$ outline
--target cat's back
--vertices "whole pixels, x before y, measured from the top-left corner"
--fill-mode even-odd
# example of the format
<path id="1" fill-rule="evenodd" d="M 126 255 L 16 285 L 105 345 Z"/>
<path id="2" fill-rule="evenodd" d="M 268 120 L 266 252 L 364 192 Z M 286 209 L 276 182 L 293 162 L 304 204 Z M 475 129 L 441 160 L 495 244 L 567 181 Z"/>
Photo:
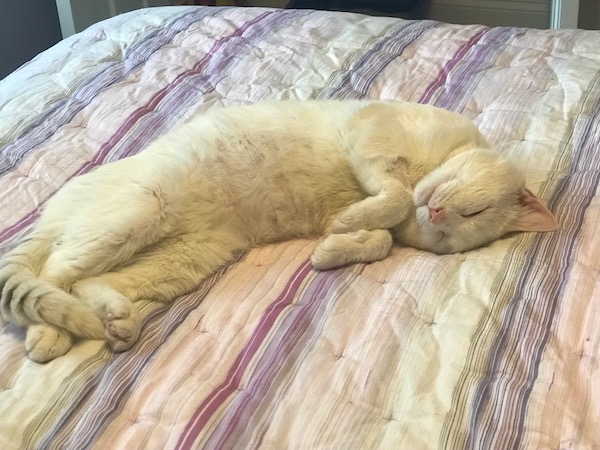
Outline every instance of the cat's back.
<path id="1" fill-rule="evenodd" d="M 184 126 L 184 133 L 189 133 L 197 138 L 198 134 L 215 139 L 224 139 L 243 136 L 247 139 L 258 139 L 263 138 L 272 142 L 280 142 L 291 139 L 310 139 L 314 141 L 340 139 L 339 133 L 344 129 L 355 114 L 367 105 L 373 103 L 368 101 L 293 101 L 288 101 L 269 101 L 248 105 L 232 106 L 224 108 L 214 108 L 206 113 L 197 116 Z M 237 144 L 237 141 L 231 141 L 230 144 Z"/>
<path id="2" fill-rule="evenodd" d="M 224 177 L 242 179 L 249 174 L 267 179 L 274 176 L 309 175 L 316 177 L 327 174 L 345 164 L 347 149 L 346 131 L 352 117 L 368 103 L 356 101 L 274 101 L 255 104 L 213 109 L 192 119 L 155 142 L 147 150 L 147 159 L 159 161 L 162 173 L 166 174 L 170 171 L 179 177 L 184 169 L 193 179 L 196 172 L 199 176 L 220 179 Z"/>
<path id="3" fill-rule="evenodd" d="M 326 100 L 290 101 L 269 101 L 248 105 L 217 107 L 196 116 L 154 142 L 140 157 L 151 160 L 157 158 L 161 167 L 192 167 L 210 165 L 214 167 L 225 166 L 232 170 L 236 167 L 251 168 L 261 164 L 282 163 L 289 164 L 295 161 L 301 164 L 316 163 L 329 164 L 346 157 L 348 149 L 360 141 L 397 140 L 404 156 L 410 159 L 428 158 L 441 161 L 451 150 L 463 145 L 470 147 L 474 145 L 487 146 L 484 139 L 470 120 L 439 108 L 412 103 L 389 101 L 346 101 Z"/>

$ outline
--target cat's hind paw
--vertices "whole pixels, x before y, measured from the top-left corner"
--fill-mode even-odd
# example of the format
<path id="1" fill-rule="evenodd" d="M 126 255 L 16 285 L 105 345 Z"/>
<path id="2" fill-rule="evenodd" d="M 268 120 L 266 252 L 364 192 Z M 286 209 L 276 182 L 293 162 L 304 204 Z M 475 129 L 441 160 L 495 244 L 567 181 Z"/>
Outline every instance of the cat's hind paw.
<path id="1" fill-rule="evenodd" d="M 34 325 L 30 325 L 27 329 L 25 345 L 29 358 L 36 362 L 45 363 L 65 354 L 72 348 L 73 342 L 72 336 L 67 332 L 49 325 L 43 324 L 38 324 Z"/>
<path id="2" fill-rule="evenodd" d="M 86 279 L 80 281 L 73 286 L 75 296 L 88 306 L 104 324 L 104 336 L 113 351 L 122 352 L 130 349 L 136 342 L 139 336 L 141 328 L 140 314 L 136 306 L 126 297 L 100 280 L 96 279 Z"/>
<path id="3" fill-rule="evenodd" d="M 105 320 L 106 328 L 105 335 L 109 345 L 114 352 L 122 352 L 130 349 L 138 340 L 141 328 L 141 323 L 137 309 L 134 305 L 128 302 L 117 306 L 112 306 L 107 313 Z"/>

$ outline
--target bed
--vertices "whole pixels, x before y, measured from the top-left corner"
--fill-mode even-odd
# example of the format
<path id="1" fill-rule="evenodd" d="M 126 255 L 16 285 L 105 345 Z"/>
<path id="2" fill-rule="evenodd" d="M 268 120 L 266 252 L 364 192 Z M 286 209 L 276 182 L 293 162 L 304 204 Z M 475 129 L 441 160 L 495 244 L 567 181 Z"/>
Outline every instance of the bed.
<path id="1" fill-rule="evenodd" d="M 562 227 L 555 233 L 513 235 L 471 253 L 441 256 L 397 246 L 386 261 L 315 272 L 308 259 L 317 242 L 298 239 L 253 250 L 168 307 L 150 302 L 139 304 L 145 318 L 141 338 L 131 351 L 115 355 L 101 341 L 81 341 L 66 355 L 43 365 L 27 359 L 22 328 L 0 323 L 0 447 L 4 449 L 425 449 L 599 449 L 600 439 L 600 32 L 464 26 L 335 12 L 251 8 L 169 7 L 145 9 L 114 17 L 60 42 L 0 82 L 0 257 L 26 235 L 47 199 L 70 178 L 137 152 L 158 135 L 208 108 L 273 99 L 392 99 L 433 104 L 465 115 L 475 121 L 490 142 L 524 169 L 530 187 L 556 215 Z"/>

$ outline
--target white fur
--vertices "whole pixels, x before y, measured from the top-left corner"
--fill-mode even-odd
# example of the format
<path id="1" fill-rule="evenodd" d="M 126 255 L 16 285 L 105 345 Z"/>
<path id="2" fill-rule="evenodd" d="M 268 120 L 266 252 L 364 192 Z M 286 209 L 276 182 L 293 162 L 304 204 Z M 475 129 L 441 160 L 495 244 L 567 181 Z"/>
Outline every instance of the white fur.
<path id="1" fill-rule="evenodd" d="M 314 102 L 269 103 L 215 110 L 194 119 L 155 141 L 143 153 L 102 167 L 67 183 L 48 203 L 30 238 L 6 256 L 0 271 L 1 311 L 4 318 L 29 327 L 27 345 L 30 357 L 43 362 L 65 353 L 73 343 L 69 333 L 90 338 L 106 338 L 115 351 L 124 351 L 136 342 L 140 328 L 139 315 L 132 302 L 145 298 L 167 302 L 188 291 L 235 256 L 251 247 L 291 238 L 327 236 L 316 248 L 312 261 L 316 268 L 330 268 L 353 262 L 381 260 L 389 253 L 393 237 L 400 243 L 440 253 L 461 251 L 480 246 L 510 231 L 526 228 L 532 216 L 550 230 L 551 215 L 540 221 L 534 197 L 528 196 L 526 213 L 523 205 L 524 177 L 513 165 L 491 150 L 474 125 L 463 117 L 430 106 L 389 102 Z M 431 222 L 429 208 L 443 209 L 436 223 Z"/>

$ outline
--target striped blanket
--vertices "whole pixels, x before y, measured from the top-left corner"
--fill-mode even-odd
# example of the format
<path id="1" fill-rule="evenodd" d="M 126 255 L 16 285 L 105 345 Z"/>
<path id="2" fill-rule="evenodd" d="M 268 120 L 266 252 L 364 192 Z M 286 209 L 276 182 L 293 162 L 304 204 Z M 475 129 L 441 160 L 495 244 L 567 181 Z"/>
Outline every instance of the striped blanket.
<path id="1" fill-rule="evenodd" d="M 175 7 L 143 10 L 109 19 L 59 43 L 0 82 L 0 256 L 10 249 L 31 228 L 46 200 L 70 178 L 104 163 L 138 153 L 153 139 L 191 116 L 214 106 L 254 102 L 262 99 L 357 98 L 397 99 L 434 104 L 463 114 L 475 121 L 492 144 L 526 170 L 529 185 L 557 216 L 562 228 L 553 234 L 518 234 L 465 254 L 441 256 L 399 247 L 384 261 L 317 273 L 308 261 L 316 242 L 301 239 L 253 250 L 169 307 L 149 302 L 139 305 L 146 317 L 139 343 L 129 352 L 113 355 L 102 341 L 80 341 L 69 354 L 42 366 L 25 358 L 23 329 L 0 323 L 0 449 L 386 449 L 599 449 L 600 440 L 600 32 L 462 26 L 340 13 L 249 8 Z"/>

